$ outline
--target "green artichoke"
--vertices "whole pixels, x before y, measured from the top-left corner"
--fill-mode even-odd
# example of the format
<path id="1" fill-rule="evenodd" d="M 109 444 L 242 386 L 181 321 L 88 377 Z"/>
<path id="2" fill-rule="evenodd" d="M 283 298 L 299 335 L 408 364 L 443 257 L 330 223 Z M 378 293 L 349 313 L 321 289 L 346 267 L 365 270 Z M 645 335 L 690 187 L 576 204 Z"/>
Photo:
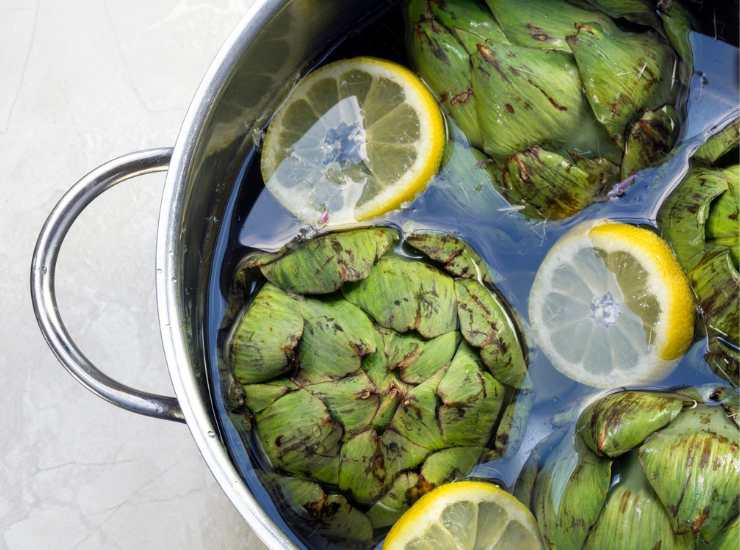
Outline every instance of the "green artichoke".
<path id="1" fill-rule="evenodd" d="M 688 37 L 690 18 L 678 2 L 655 2 L 651 0 L 530 0 L 523 4 L 520 0 L 408 0 L 407 5 L 407 47 L 412 65 L 436 93 L 444 109 L 465 134 L 471 145 L 486 152 L 496 164 L 499 189 L 512 204 L 525 206 L 524 213 L 534 218 L 559 219 L 572 215 L 600 197 L 612 184 L 660 161 L 673 146 L 678 134 L 676 69 L 679 59 L 690 65 L 691 53 Z"/>
<path id="2" fill-rule="evenodd" d="M 662 393 L 643 391 L 623 391 L 598 399 L 582 412 L 574 428 L 545 457 L 539 449 L 526 465 L 517 484 L 516 495 L 533 510 L 547 546 L 561 550 L 580 549 L 687 549 L 708 547 L 737 548 L 739 544 L 737 522 L 740 486 L 740 430 L 733 420 L 735 411 L 724 394 L 735 391 L 721 388 L 706 402 L 699 401 L 697 392 Z"/>
<path id="3" fill-rule="evenodd" d="M 253 253 L 241 265 L 267 280 L 237 317 L 228 342 L 228 361 L 243 395 L 254 436 L 271 468 L 267 481 L 290 512 L 309 523 L 311 531 L 339 539 L 371 540 L 375 529 L 391 525 L 415 499 L 440 483 L 465 475 L 485 456 L 504 454 L 522 428 L 521 410 L 529 410 L 515 399 L 517 390 L 528 386 L 526 359 L 519 333 L 500 298 L 491 289 L 491 273 L 477 254 L 455 236 L 422 231 L 408 236 L 404 243 L 420 260 L 394 252 L 399 233 L 389 228 L 365 228 L 326 234 L 275 254 Z"/>
<path id="4" fill-rule="evenodd" d="M 737 386 L 740 369 L 740 277 L 738 271 L 738 261 L 740 254 L 740 225 L 738 221 L 738 210 L 740 206 L 740 164 L 723 169 L 693 168 L 664 204 L 659 214 L 658 223 L 663 235 L 672 246 L 680 263 L 688 274 L 706 323 L 709 340 L 709 348 L 706 358 L 713 370 Z M 737 144 L 738 136 L 737 126 L 734 124 L 698 150 L 702 162 L 714 160 Z M 728 134 L 735 137 L 728 141 Z"/>

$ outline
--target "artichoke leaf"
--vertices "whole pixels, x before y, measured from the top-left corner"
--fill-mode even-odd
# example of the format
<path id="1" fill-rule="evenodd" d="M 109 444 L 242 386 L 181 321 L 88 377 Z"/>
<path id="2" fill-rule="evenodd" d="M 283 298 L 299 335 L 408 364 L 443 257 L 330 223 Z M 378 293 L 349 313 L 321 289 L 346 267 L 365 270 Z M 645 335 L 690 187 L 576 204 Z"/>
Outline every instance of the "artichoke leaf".
<path id="1" fill-rule="evenodd" d="M 432 454 L 426 459 L 422 467 L 421 472 L 424 479 L 431 484 L 436 486 L 457 479 L 465 477 L 473 468 L 478 462 L 484 450 L 482 447 L 455 447 L 453 448 L 445 449 Z"/>
<path id="2" fill-rule="evenodd" d="M 329 410 L 333 418 L 343 426 L 346 434 L 350 434 L 365 430 L 372 422 L 379 407 L 380 399 L 376 389 L 365 373 L 359 372 L 358 374 L 345 377 L 335 381 L 326 382 L 305 386 L 305 390 L 322 400 Z"/>
<path id="3" fill-rule="evenodd" d="M 285 253 L 273 262 L 261 264 L 261 270 L 266 279 L 282 289 L 299 294 L 324 294 L 335 292 L 346 282 L 361 280 L 367 276 L 373 266 L 394 244 L 399 237 L 394 229 L 378 227 L 380 228 L 365 228 L 327 234 L 300 244 L 296 248 Z"/>
<path id="4" fill-rule="evenodd" d="M 432 231 L 418 231 L 408 236 L 404 242 L 441 265 L 447 272 L 457 277 L 477 280 L 486 284 L 493 284 L 493 280 L 488 266 L 474 250 L 466 242 L 451 234 Z"/>
<path id="5" fill-rule="evenodd" d="M 657 18 L 655 9 L 651 2 L 644 0 L 584 0 L 584 2 L 602 11 L 613 18 L 622 18 L 632 22 L 651 27 L 656 29 L 660 27 L 660 23 Z"/>
<path id="6" fill-rule="evenodd" d="M 479 43 L 509 43 L 507 37 L 489 11 L 476 0 L 446 0 L 442 2 L 430 2 L 431 12 L 436 19 L 458 38 L 469 53 L 473 53 Z"/>
<path id="7" fill-rule="evenodd" d="M 295 391 L 299 387 L 289 379 L 282 378 L 268 382 L 257 384 L 248 384 L 243 386 L 245 397 L 247 407 L 254 413 L 262 411 L 281 397 L 292 391 Z"/>
<path id="8" fill-rule="evenodd" d="M 551 548 L 582 548 L 592 526 L 596 523 L 606 500 L 611 478 L 611 461 L 596 456 L 570 431 L 547 458 L 537 477 L 533 493 L 534 512 L 544 540 Z"/>
<path id="9" fill-rule="evenodd" d="M 303 390 L 299 390 L 288 394 L 280 398 L 256 415 L 257 434 L 263 450 L 273 466 L 296 475 L 309 475 L 328 483 L 336 483 L 338 472 L 338 452 L 343 432 L 342 427 L 333 420 L 327 408 L 320 399 Z"/>
<path id="10" fill-rule="evenodd" d="M 637 33 L 628 33 L 615 28 L 610 29 L 594 23 L 580 25 L 577 32 L 568 38 L 586 93 L 597 120 L 603 124 L 611 137 L 619 144 L 624 144 L 626 126 L 643 112 L 672 102 L 673 92 L 672 74 L 676 61 L 674 53 L 653 32 Z"/>
<path id="11" fill-rule="evenodd" d="M 342 447 L 340 456 L 339 485 L 340 490 L 348 492 L 356 502 L 363 504 L 372 504 L 381 494 L 384 486 L 385 478 L 385 471 L 382 466 L 382 458 L 380 440 L 376 432 L 371 429 L 358 434 L 345 442 Z"/>
<path id="12" fill-rule="evenodd" d="M 740 350 L 736 347 L 717 336 L 710 338 L 707 354 L 705 354 L 705 360 L 713 371 L 718 375 L 722 377 L 736 387 L 740 382 Z M 740 422 L 740 415 L 734 415 L 736 422 Z"/>
<path id="13" fill-rule="evenodd" d="M 727 153 L 740 144 L 740 118 L 736 119 L 725 128 L 711 137 L 695 151 L 693 158 L 696 161 L 704 164 L 711 165 Z"/>
<path id="14" fill-rule="evenodd" d="M 681 77 L 684 82 L 688 82 L 689 77 L 693 69 L 693 53 L 690 41 L 690 33 L 693 26 L 692 16 L 681 4 L 678 0 L 666 1 L 658 2 L 659 8 L 657 12 L 662 22 L 662 26 L 669 41 L 680 57 L 686 63 L 681 68 L 682 72 Z"/>
<path id="15" fill-rule="evenodd" d="M 478 120 L 478 114 L 471 80 L 469 54 L 463 46 L 450 32 L 432 21 L 422 21 L 416 25 L 409 35 L 409 56 L 413 67 L 435 92 L 442 106 L 454 119 L 471 143 L 480 146 L 482 142 Z"/>
<path id="16" fill-rule="evenodd" d="M 513 492 L 514 496 L 528 508 L 534 509 L 533 494 L 534 496 L 534 486 L 543 463 L 542 457 L 541 448 L 535 447 L 530 453 L 519 474 Z"/>
<path id="17" fill-rule="evenodd" d="M 627 548 L 633 549 L 690 550 L 694 548 L 693 538 L 674 534 L 670 519 L 642 473 L 637 455 L 634 453 L 629 456 L 626 464 L 622 467 L 619 484 L 609 493 L 602 514 L 590 534 L 584 547 L 585 550 L 619 550 Z"/>
<path id="18" fill-rule="evenodd" d="M 619 160 L 621 152 L 596 120 L 582 91 L 582 82 L 572 56 L 556 51 L 544 51 L 502 44 L 478 46 L 478 51 L 471 55 L 473 92 L 476 100 L 483 141 L 483 150 L 496 159 L 502 159 L 531 147 L 545 143 L 554 148 L 578 150 L 586 156 L 596 153 L 612 160 Z"/>
<path id="19" fill-rule="evenodd" d="M 399 405 L 390 425 L 390 429 L 398 433 L 414 444 L 432 450 L 438 450 L 444 448 L 445 444 L 441 427 L 437 415 L 438 400 L 437 395 L 437 388 L 445 373 L 446 369 L 441 369 L 433 377 L 413 388 L 407 393 Z"/>
<path id="20" fill-rule="evenodd" d="M 708 548 L 711 550 L 737 550 L 738 546 L 740 546 L 740 515 L 732 521 L 712 543 Z"/>
<path id="21" fill-rule="evenodd" d="M 673 147 L 678 136 L 679 126 L 678 115 L 672 107 L 665 106 L 657 110 L 645 112 L 639 120 L 632 126 L 627 135 L 621 169 L 621 178 L 625 179 L 642 169 L 652 166 L 664 158 Z"/>
<path id="22" fill-rule="evenodd" d="M 449 446 L 485 446 L 490 439 L 505 397 L 505 387 L 486 372 L 482 371 L 475 353 L 470 347 L 463 343 L 458 350 L 453 360 L 439 384 L 437 392 L 442 402 L 439 408 L 438 415 L 445 443 Z"/>
<path id="23" fill-rule="evenodd" d="M 237 323 L 231 337 L 229 347 L 230 358 L 235 378 L 242 384 L 249 384 L 267 381 L 289 370 L 294 355 L 294 351 L 304 330 L 304 323 L 299 311 L 298 301 L 271 284 L 266 284 L 260 290 Z"/>
<path id="24" fill-rule="evenodd" d="M 296 515 L 311 522 L 312 531 L 325 536 L 342 538 L 360 542 L 367 542 L 372 539 L 373 528 L 367 516 L 349 504 L 345 498 L 339 495 L 326 495 L 318 484 L 300 479 L 277 476 L 276 484 L 283 500 Z"/>
<path id="25" fill-rule="evenodd" d="M 381 439 L 382 445 L 381 450 L 387 479 L 393 479 L 399 472 L 419 466 L 431 452 L 428 448 L 414 443 L 396 431 L 395 431 L 392 426 L 383 432 Z"/>
<path id="26" fill-rule="evenodd" d="M 614 458 L 632 450 L 650 435 L 673 421 L 683 408 L 684 403 L 679 396 L 650 392 L 624 391 L 611 394 L 592 403 L 582 412 L 577 421 L 576 430 L 588 447 L 598 455 Z"/>
<path id="27" fill-rule="evenodd" d="M 729 251 L 721 250 L 714 253 L 707 255 L 703 261 L 689 273 L 689 279 L 696 294 L 706 322 L 712 331 L 727 339 L 736 346 L 740 340 L 740 276 L 732 261 Z"/>
<path id="28" fill-rule="evenodd" d="M 669 426 L 651 435 L 639 449 L 639 455 L 643 470 L 648 480 L 671 517 L 675 532 L 699 534 L 707 541 L 711 541 L 738 511 L 737 496 L 740 492 L 740 433 L 737 427 L 727 416 L 723 408 L 700 405 L 694 408 L 684 410 Z"/>
<path id="29" fill-rule="evenodd" d="M 534 403 L 534 392 L 519 392 L 510 403 L 505 408 L 498 425 L 494 442 L 494 450 L 501 456 L 511 455 L 517 452 L 524 437 L 530 414 L 532 408 Z"/>
<path id="30" fill-rule="evenodd" d="M 663 205 L 659 213 L 658 221 L 663 237 L 668 240 L 684 270 L 689 271 L 699 263 L 706 250 L 706 227 L 712 202 L 729 190 L 729 178 L 733 172 L 698 168 L 691 171 Z"/>
<path id="31" fill-rule="evenodd" d="M 433 338 L 457 329 L 456 308 L 453 280 L 449 277 L 431 266 L 393 256 L 382 258 L 365 280 L 343 286 L 344 297 L 365 311 L 381 326 L 403 333 L 414 329 L 425 338 Z"/>
<path id="32" fill-rule="evenodd" d="M 588 172 L 584 163 L 579 166 L 558 154 L 538 147 L 532 147 L 510 157 L 502 173 L 501 190 L 511 203 L 524 205 L 523 213 L 533 218 L 549 220 L 559 220 L 573 215 L 593 202 L 606 188 L 606 183 L 611 183 L 615 178 L 607 176 L 607 182 L 603 176 L 605 172 L 592 165 L 587 167 L 594 170 L 593 174 Z"/>
<path id="33" fill-rule="evenodd" d="M 410 364 L 400 369 L 399 378 L 404 382 L 408 384 L 419 384 L 431 377 L 440 369 L 448 365 L 452 359 L 458 346 L 460 339 L 458 332 L 454 331 L 437 337 L 427 341 L 423 344 L 421 352 L 416 360 Z"/>
<path id="34" fill-rule="evenodd" d="M 380 498 L 376 503 L 372 505 L 367 514 L 373 525 L 376 529 L 389 526 L 396 522 L 400 516 L 404 513 L 415 500 L 419 493 L 417 486 L 420 480 L 418 475 L 412 472 L 405 472 L 397 476 L 387 493 Z"/>
<path id="35" fill-rule="evenodd" d="M 304 333 L 299 345 L 298 352 L 301 369 L 298 376 L 303 380 L 309 382 L 320 382 L 342 377 L 355 372 L 360 368 L 363 356 L 375 351 L 375 342 L 373 325 L 363 311 L 355 306 L 339 298 L 326 300 L 308 299 L 302 302 L 301 307 L 305 322 Z"/>
<path id="36" fill-rule="evenodd" d="M 611 28 L 613 24 L 607 16 L 597 11 L 584 9 L 567 2 L 554 2 L 550 0 L 528 0 L 524 10 L 520 0 L 485 0 L 510 41 L 520 46 L 571 53 L 566 38 L 575 33 L 577 25 L 589 22 L 595 22 Z"/>
<path id="37" fill-rule="evenodd" d="M 460 328 L 464 339 L 472 346 L 481 349 L 481 359 L 499 382 L 518 388 L 526 388 L 529 384 L 526 360 L 513 322 L 502 304 L 492 292 L 476 281 L 461 279 L 455 282 L 455 289 L 457 297 Z"/>
<path id="38" fill-rule="evenodd" d="M 726 169 L 722 172 L 727 178 L 728 190 L 711 204 L 709 215 L 706 225 L 706 235 L 708 244 L 713 247 L 729 249 L 736 270 L 740 261 L 740 224 L 739 219 L 740 211 L 740 164 Z"/>

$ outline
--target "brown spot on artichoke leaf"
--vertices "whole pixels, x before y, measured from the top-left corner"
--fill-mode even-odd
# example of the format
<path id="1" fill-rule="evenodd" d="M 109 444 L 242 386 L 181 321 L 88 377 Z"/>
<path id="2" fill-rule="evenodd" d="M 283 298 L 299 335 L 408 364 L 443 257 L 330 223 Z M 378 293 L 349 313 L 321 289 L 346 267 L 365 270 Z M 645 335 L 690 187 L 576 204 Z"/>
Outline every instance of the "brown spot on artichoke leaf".
<path id="1" fill-rule="evenodd" d="M 542 42 L 546 42 L 552 40 L 552 39 L 542 28 L 535 25 L 531 23 L 527 23 L 527 28 L 531 37 L 536 40 Z"/>
<path id="2" fill-rule="evenodd" d="M 467 103 L 473 96 L 473 91 L 470 87 L 465 90 L 452 96 L 449 102 L 451 106 L 452 105 L 459 105 Z"/>
<path id="3" fill-rule="evenodd" d="M 507 82 L 511 82 L 508 76 L 503 71 L 500 64 L 495 55 L 493 51 L 481 44 L 478 45 L 478 50 L 482 58 L 496 70 L 503 79 Z"/>
<path id="4" fill-rule="evenodd" d="M 559 104 L 549 93 L 538 84 L 531 79 L 527 79 L 528 83 L 532 86 L 540 91 L 550 103 L 553 107 L 562 112 L 566 111 L 569 109 L 563 105 Z"/>

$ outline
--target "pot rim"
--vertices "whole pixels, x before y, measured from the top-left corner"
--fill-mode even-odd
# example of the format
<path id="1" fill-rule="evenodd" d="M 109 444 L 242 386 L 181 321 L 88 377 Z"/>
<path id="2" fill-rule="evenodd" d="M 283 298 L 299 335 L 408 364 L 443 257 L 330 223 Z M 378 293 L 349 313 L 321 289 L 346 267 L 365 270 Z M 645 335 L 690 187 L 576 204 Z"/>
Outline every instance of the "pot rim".
<path id="1" fill-rule="evenodd" d="M 180 225 L 185 197 L 183 182 L 193 158 L 198 140 L 214 104 L 244 46 L 254 40 L 261 29 L 285 4 L 287 0 L 255 0 L 254 4 L 242 18 L 220 49 L 203 78 L 188 108 L 175 144 L 162 196 L 156 242 L 156 277 L 157 305 L 161 338 L 168 369 L 177 398 L 191 433 L 204 460 L 224 492 L 262 542 L 271 549 L 295 548 L 294 544 L 270 518 L 251 494 L 216 436 L 217 430 L 206 403 L 200 398 L 198 385 L 187 349 L 184 329 L 186 321 L 178 303 L 183 277 L 179 276 L 174 244 L 179 237 Z"/>

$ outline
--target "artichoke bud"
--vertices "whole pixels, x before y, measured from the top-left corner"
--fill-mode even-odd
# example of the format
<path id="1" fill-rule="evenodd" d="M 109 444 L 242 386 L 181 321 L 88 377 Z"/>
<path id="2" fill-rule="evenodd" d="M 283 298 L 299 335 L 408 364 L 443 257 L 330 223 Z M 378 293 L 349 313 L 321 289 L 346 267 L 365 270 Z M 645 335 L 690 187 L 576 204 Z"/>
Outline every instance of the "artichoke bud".
<path id="1" fill-rule="evenodd" d="M 578 419 L 576 430 L 588 447 L 598 455 L 615 458 L 633 449 L 654 432 L 670 423 L 683 410 L 684 402 L 677 396 L 658 393 L 630 391 L 611 394 L 592 403 L 582 412 Z"/>
<path id="2" fill-rule="evenodd" d="M 551 548 L 582 548 L 592 526 L 596 523 L 606 500 L 611 480 L 611 461 L 595 456 L 573 432 L 569 432 L 545 460 L 542 468 L 537 476 L 533 492 L 534 512 L 543 538 Z"/>
<path id="3" fill-rule="evenodd" d="M 466 475 L 493 446 L 502 416 L 508 419 L 502 429 L 511 431 L 520 413 L 502 414 L 503 407 L 515 399 L 514 387 L 521 387 L 527 379 L 526 362 L 515 325 L 497 295 L 477 279 L 491 281 L 488 269 L 472 248 L 458 238 L 424 231 L 408 239 L 430 262 L 403 257 L 390 251 L 398 236 L 393 230 L 371 228 L 327 234 L 275 254 L 252 255 L 245 261 L 268 279 L 236 319 L 226 348 L 234 377 L 241 385 L 241 414 L 246 406 L 259 460 L 273 472 L 292 476 L 276 482 L 293 513 L 316 524 L 316 531 L 334 538 L 370 540 L 373 528 L 386 526 L 395 521 L 416 498 L 449 479 Z M 357 528 L 351 536 L 340 530 Z"/>
<path id="4" fill-rule="evenodd" d="M 740 492 L 740 452 L 737 426 L 730 420 L 722 407 L 701 405 L 685 410 L 667 427 L 651 435 L 639 449 L 640 464 L 649 482 L 671 518 L 674 530 L 678 533 L 690 533 L 701 536 L 705 541 L 712 541 L 738 512 L 737 496 Z"/>
<path id="5" fill-rule="evenodd" d="M 420 76 L 427 82 L 437 95 L 441 104 L 455 120 L 472 144 L 481 145 L 481 139 L 475 98 L 473 94 L 470 71 L 469 54 L 455 36 L 443 27 L 433 21 L 421 21 L 414 28 L 409 38 L 409 56 L 412 64 Z"/>
<path id="6" fill-rule="evenodd" d="M 634 33 L 624 32 L 613 26 L 606 27 L 593 23 L 578 25 L 577 32 L 567 39 L 582 79 L 586 94 L 597 120 L 602 123 L 612 138 L 620 145 L 624 143 L 626 126 L 646 110 L 653 109 L 672 102 L 674 95 L 673 70 L 676 60 L 673 51 L 652 32 Z"/>
<path id="7" fill-rule="evenodd" d="M 350 505 L 346 499 L 339 495 L 327 495 L 318 484 L 300 479 L 277 476 L 275 482 L 282 500 L 297 516 L 306 521 L 310 522 L 312 532 L 325 536 L 336 538 L 343 538 L 360 542 L 368 542 L 372 539 L 373 527 L 365 514 Z"/>
<path id="8" fill-rule="evenodd" d="M 714 164 L 715 162 L 734 149 L 737 149 L 740 142 L 740 119 L 739 117 L 718 133 L 708 139 L 707 142 L 700 146 L 693 155 L 693 160 L 708 165 Z"/>
<path id="9" fill-rule="evenodd" d="M 673 147 L 678 136 L 679 126 L 678 115 L 672 107 L 665 106 L 657 110 L 645 112 L 639 120 L 632 126 L 627 135 L 621 170 L 621 178 L 625 179 L 642 169 L 652 166 L 664 158 Z"/>

